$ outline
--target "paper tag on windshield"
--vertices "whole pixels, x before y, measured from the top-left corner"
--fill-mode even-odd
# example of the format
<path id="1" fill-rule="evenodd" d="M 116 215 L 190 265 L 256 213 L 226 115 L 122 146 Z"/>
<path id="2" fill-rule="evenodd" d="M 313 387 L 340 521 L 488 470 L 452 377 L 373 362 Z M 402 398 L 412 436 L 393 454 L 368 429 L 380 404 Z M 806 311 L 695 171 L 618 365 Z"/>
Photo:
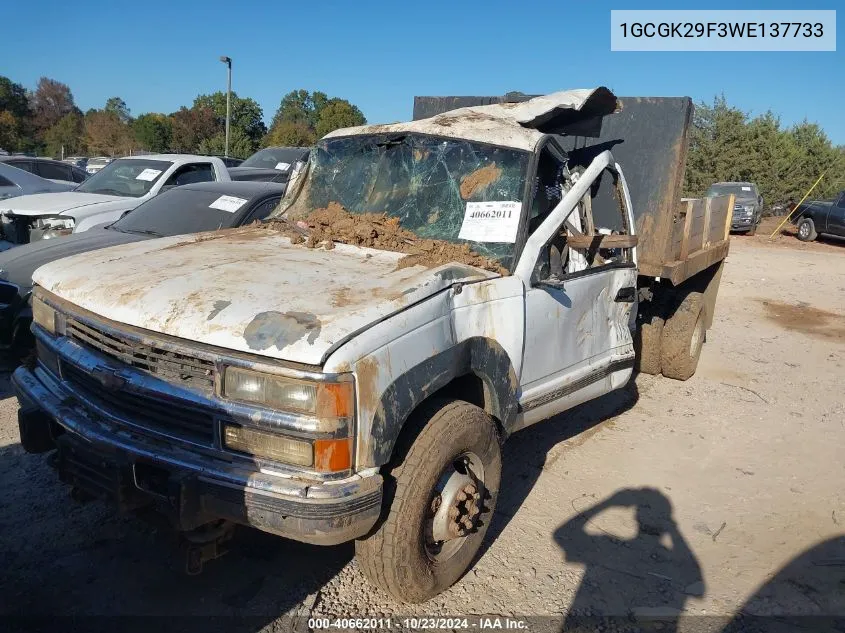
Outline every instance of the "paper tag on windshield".
<path id="1" fill-rule="evenodd" d="M 493 201 L 489 202 L 467 202 L 465 214 L 459 235 L 460 239 L 478 242 L 513 243 L 516 241 L 519 223 L 521 203 L 514 201 Z"/>
<path id="2" fill-rule="evenodd" d="M 276 170 L 285 171 L 287 171 L 290 167 L 290 163 L 284 162 L 278 162 L 275 167 Z"/>
<path id="3" fill-rule="evenodd" d="M 751 187 L 749 186 L 743 186 L 741 187 L 742 191 L 751 191 Z"/>
<path id="4" fill-rule="evenodd" d="M 147 168 L 140 173 L 136 176 L 136 180 L 151 181 L 155 180 L 162 172 L 162 170 Z"/>
<path id="5" fill-rule="evenodd" d="M 223 195 L 210 204 L 209 208 L 221 210 L 232 213 L 236 212 L 240 208 L 248 201 L 248 200 L 232 196 Z"/>

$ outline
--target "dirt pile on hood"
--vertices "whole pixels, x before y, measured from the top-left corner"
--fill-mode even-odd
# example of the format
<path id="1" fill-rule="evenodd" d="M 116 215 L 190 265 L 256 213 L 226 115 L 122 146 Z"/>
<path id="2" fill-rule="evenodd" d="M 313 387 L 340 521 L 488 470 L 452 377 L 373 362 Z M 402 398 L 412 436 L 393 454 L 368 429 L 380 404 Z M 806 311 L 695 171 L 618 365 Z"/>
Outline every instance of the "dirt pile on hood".
<path id="1" fill-rule="evenodd" d="M 310 248 L 322 247 L 330 250 L 335 242 L 408 254 L 399 263 L 400 268 L 418 265 L 434 267 L 452 262 L 456 262 L 506 275 L 508 271 L 496 261 L 472 251 L 468 244 L 460 244 L 439 240 L 421 238 L 401 227 L 398 219 L 376 213 L 351 214 L 336 202 L 331 202 L 326 208 L 316 209 L 303 219 L 294 223 L 284 219 L 271 220 L 263 225 L 268 228 L 282 231 L 294 244 L 303 243 Z"/>

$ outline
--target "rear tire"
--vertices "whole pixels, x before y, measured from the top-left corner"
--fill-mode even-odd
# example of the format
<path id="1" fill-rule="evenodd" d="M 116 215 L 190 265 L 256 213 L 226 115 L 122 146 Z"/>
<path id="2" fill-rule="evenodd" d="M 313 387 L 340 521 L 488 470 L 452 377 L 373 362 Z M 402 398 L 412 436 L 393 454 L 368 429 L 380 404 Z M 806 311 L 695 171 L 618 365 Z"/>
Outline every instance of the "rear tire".
<path id="1" fill-rule="evenodd" d="M 814 241 L 818 235 L 815 229 L 814 223 L 811 218 L 804 218 L 799 221 L 797 228 L 797 236 L 799 240 L 806 242 Z"/>
<path id="2" fill-rule="evenodd" d="M 501 457 L 498 433 L 491 417 L 482 409 L 463 401 L 447 399 L 434 399 L 422 405 L 408 423 L 413 425 L 400 439 L 386 481 L 386 507 L 383 511 L 383 522 L 364 540 L 356 541 L 356 557 L 367 579 L 399 601 L 414 603 L 424 602 L 450 587 L 465 573 L 473 562 L 490 523 L 496 504 L 501 473 Z M 450 507 L 456 507 L 464 518 L 471 519 L 466 535 L 439 541 L 432 536 L 437 528 L 437 517 L 447 516 Z M 475 481 L 479 499 L 458 500 L 447 492 L 449 484 L 461 475 L 459 464 L 472 464 L 455 490 L 464 490 L 467 481 Z"/>
<path id="3" fill-rule="evenodd" d="M 695 372 L 705 336 L 705 316 L 703 294 L 699 292 L 688 292 L 674 312 L 665 322 L 661 343 L 661 369 L 664 376 L 679 380 L 688 380 Z"/>
<path id="4" fill-rule="evenodd" d="M 664 326 L 664 320 L 661 316 L 652 315 L 645 321 L 639 324 L 635 338 L 636 368 L 640 373 L 658 376 L 661 372 L 661 355 L 662 337 Z"/>

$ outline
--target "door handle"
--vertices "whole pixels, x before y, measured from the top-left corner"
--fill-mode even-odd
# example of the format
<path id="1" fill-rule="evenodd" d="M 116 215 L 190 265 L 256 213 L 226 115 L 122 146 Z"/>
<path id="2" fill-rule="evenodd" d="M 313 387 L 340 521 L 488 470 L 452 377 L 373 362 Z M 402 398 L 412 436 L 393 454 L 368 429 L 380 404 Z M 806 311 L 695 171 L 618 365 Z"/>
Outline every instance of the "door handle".
<path id="1" fill-rule="evenodd" d="M 636 288 L 632 286 L 624 287 L 619 289 L 615 298 L 614 302 L 634 302 L 636 295 Z"/>

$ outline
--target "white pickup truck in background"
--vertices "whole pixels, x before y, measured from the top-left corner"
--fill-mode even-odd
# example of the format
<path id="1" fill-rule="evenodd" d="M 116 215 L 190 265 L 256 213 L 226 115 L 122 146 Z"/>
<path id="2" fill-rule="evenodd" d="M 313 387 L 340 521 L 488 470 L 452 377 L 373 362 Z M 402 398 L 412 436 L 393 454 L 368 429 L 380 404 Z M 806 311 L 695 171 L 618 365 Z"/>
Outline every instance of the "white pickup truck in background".
<path id="1" fill-rule="evenodd" d="M 230 181 L 231 177 L 223 161 L 217 157 L 173 154 L 156 154 L 121 158 L 111 162 L 71 191 L 55 193 L 46 193 L 22 196 L 0 203 L 0 227 L 7 247 L 84 231 L 96 225 L 115 220 L 160 192 L 179 185 L 207 181 Z"/>

